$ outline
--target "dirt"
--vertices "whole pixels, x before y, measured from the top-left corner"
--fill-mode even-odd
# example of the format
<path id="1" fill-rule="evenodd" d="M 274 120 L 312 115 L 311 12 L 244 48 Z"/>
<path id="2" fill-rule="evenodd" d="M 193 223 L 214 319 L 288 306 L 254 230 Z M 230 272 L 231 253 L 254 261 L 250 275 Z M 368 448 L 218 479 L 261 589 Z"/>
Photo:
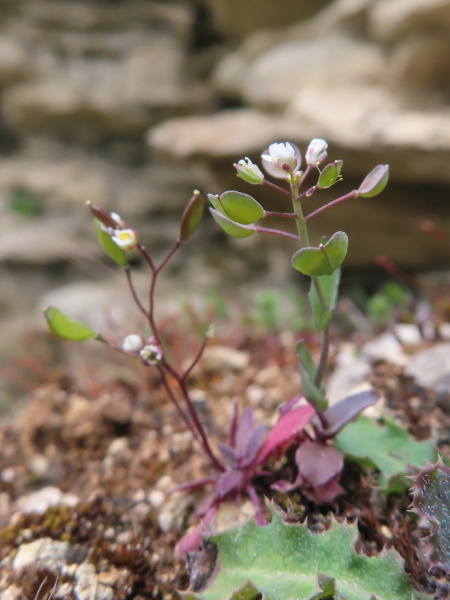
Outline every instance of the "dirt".
<path id="1" fill-rule="evenodd" d="M 21 412 L 0 426 L 0 598 L 16 598 L 4 590 L 17 590 L 17 598 L 46 599 L 63 594 L 68 600 L 76 599 L 72 573 L 38 561 L 22 572 L 13 569 L 14 558 L 23 544 L 42 538 L 67 541 L 77 554 L 73 562 L 94 564 L 98 579 L 114 599 L 143 598 L 166 600 L 178 598 L 177 590 L 189 587 L 189 573 L 185 562 L 175 555 L 176 542 L 196 520 L 195 508 L 206 495 L 205 489 L 166 495 L 169 489 L 210 473 L 207 462 L 185 430 L 158 381 L 157 373 L 149 368 L 132 371 L 121 361 L 106 383 L 100 384 L 103 354 L 77 355 L 89 376 L 81 377 L 80 363 L 70 377 L 58 367 L 47 367 L 45 381 L 24 398 Z M 276 502 L 289 522 L 305 521 L 317 532 L 326 527 L 332 513 L 340 519 L 359 520 L 359 550 L 371 554 L 393 545 L 405 560 L 405 568 L 416 588 L 440 598 L 450 597 L 450 584 L 440 569 L 429 570 L 426 560 L 427 540 L 418 518 L 406 511 L 410 501 L 407 493 L 384 498 L 376 490 L 376 475 L 348 462 L 340 480 L 345 492 L 332 506 L 316 506 L 296 491 L 289 494 L 275 493 L 267 486 L 258 490 Z M 299 378 L 292 336 L 282 333 L 262 337 L 233 334 L 226 341 L 251 359 L 248 367 L 237 372 L 229 368 L 219 372 L 198 367 L 190 379 L 202 418 L 214 440 L 224 439 L 234 396 L 253 407 L 258 422 L 268 422 L 277 407 L 298 393 Z M 385 397 L 385 412 L 408 428 L 417 440 L 435 436 L 441 453 L 450 457 L 450 405 L 431 390 L 420 388 L 398 366 L 378 361 L 368 379 Z M 79 502 L 69 501 L 41 512 L 26 512 L 21 503 L 26 495 L 51 486 L 76 497 Z M 278 465 L 281 474 L 294 476 L 293 460 Z M 312 348 L 318 341 L 311 337 Z M 335 340 L 337 354 L 340 341 Z"/>

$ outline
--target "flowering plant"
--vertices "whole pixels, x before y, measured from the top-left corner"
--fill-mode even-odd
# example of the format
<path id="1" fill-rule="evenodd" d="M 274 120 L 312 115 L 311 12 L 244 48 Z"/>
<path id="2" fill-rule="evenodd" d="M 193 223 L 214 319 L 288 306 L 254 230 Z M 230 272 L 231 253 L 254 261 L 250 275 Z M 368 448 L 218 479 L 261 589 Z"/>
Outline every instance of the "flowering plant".
<path id="1" fill-rule="evenodd" d="M 273 485 L 276 489 L 289 490 L 300 486 L 305 496 L 318 503 L 330 503 L 343 491 L 338 482 L 343 465 L 343 455 L 329 443 L 347 423 L 378 399 L 378 392 L 366 391 L 345 398 L 329 407 L 323 382 L 327 364 L 330 341 L 330 322 L 336 303 L 340 277 L 340 268 L 347 254 L 348 238 L 344 232 L 338 231 L 328 239 L 324 238 L 315 246 L 310 244 L 308 222 L 328 209 L 348 199 L 373 196 L 383 191 L 388 179 L 388 165 L 378 165 L 357 188 L 304 216 L 302 201 L 320 190 L 329 188 L 341 180 L 342 160 L 337 160 L 320 168 L 327 156 L 327 142 L 316 138 L 307 146 L 305 171 L 300 170 L 302 159 L 300 151 L 293 143 L 273 143 L 262 155 L 262 167 L 272 178 L 283 180 L 283 187 L 266 178 L 262 170 L 247 157 L 234 164 L 238 177 L 253 185 L 265 185 L 291 199 L 292 212 L 266 211 L 258 201 L 249 194 L 233 190 L 218 195 L 208 194 L 213 218 L 226 233 L 239 239 L 259 233 L 282 236 L 295 242 L 298 246 L 291 259 L 292 267 L 309 278 L 311 283 L 309 298 L 316 328 L 322 335 L 321 353 L 317 364 L 303 340 L 298 341 L 296 348 L 302 381 L 302 396 L 298 396 L 281 407 L 278 421 L 267 434 L 265 426 L 255 424 L 252 409 L 246 408 L 240 417 L 237 401 L 234 406 L 227 442 L 213 445 L 201 420 L 189 390 L 189 377 L 202 356 L 212 332 L 211 327 L 206 331 L 193 359 L 180 370 L 171 361 L 166 350 L 165 338 L 155 315 L 155 292 L 159 275 L 183 244 L 195 233 L 203 217 L 204 201 L 198 190 L 194 192 L 182 215 L 178 237 L 174 245 L 160 263 L 156 264 L 134 230 L 118 215 L 91 203 L 87 203 L 95 219 L 98 241 L 109 256 L 124 269 L 133 300 L 146 321 L 151 333 L 149 338 L 137 333 L 130 333 L 119 346 L 82 324 L 72 320 L 54 307 L 43 309 L 50 328 L 59 337 L 80 341 L 96 339 L 156 370 L 159 374 L 161 383 L 186 426 L 210 462 L 212 473 L 204 479 L 186 484 L 177 489 L 185 489 L 213 484 L 213 491 L 200 507 L 201 525 L 208 524 L 222 501 L 245 494 L 253 501 L 257 522 L 265 523 L 262 502 L 255 489 L 255 480 L 274 474 L 262 469 L 270 455 L 283 453 L 295 443 L 297 472 L 295 481 L 278 481 Z M 150 287 L 148 302 L 144 303 L 137 293 L 127 255 L 131 251 L 139 252 L 150 270 Z M 267 217 L 276 217 L 295 221 L 296 233 L 265 227 L 258 223 Z M 190 550 L 199 540 L 199 528 L 180 545 L 183 551 Z M 307 178 L 317 177 L 315 184 L 301 192 Z"/>

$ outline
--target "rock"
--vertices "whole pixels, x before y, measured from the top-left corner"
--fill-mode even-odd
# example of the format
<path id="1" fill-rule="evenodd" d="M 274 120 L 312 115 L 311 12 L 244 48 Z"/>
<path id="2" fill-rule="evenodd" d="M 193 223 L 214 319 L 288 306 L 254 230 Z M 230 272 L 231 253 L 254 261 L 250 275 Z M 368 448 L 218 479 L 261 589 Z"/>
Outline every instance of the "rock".
<path id="1" fill-rule="evenodd" d="M 278 139 L 295 139 L 299 131 L 291 121 L 281 116 L 270 115 L 254 109 L 242 109 L 225 111 L 210 116 L 188 117 L 168 120 L 150 129 L 147 136 L 147 140 L 154 153 L 160 153 L 177 160 L 193 159 L 200 157 L 212 160 L 236 160 L 256 152 L 260 154 L 269 144 Z"/>
<path id="2" fill-rule="evenodd" d="M 400 44 L 396 45 L 391 54 L 386 73 L 391 87 L 396 90 L 406 104 L 415 105 L 427 102 L 428 97 L 433 96 L 437 99 L 442 98 L 441 102 L 445 103 L 445 98 L 450 94 L 450 83 L 448 76 L 450 69 L 450 50 L 448 42 L 449 32 L 444 30 L 442 32 L 424 33 L 414 35 L 407 38 Z M 410 92 L 415 92 L 415 98 L 411 99 Z"/>
<path id="3" fill-rule="evenodd" d="M 249 363 L 250 357 L 248 353 L 224 346 L 216 345 L 218 346 L 207 346 L 202 357 L 202 365 L 206 370 L 223 372 L 222 371 L 228 370 L 240 372 L 246 369 Z"/>
<path id="4" fill-rule="evenodd" d="M 33 566 L 38 563 L 52 571 L 58 568 L 60 565 L 65 563 L 72 553 L 72 549 L 69 543 L 64 541 L 58 541 L 47 538 L 41 538 L 32 542 L 20 545 L 15 556 L 12 564 L 15 571 L 19 571 L 29 566 Z"/>
<path id="5" fill-rule="evenodd" d="M 241 67 L 241 97 L 252 106 L 284 108 L 289 104 L 292 97 L 305 86 L 324 86 L 328 89 L 341 88 L 353 83 L 375 83 L 382 80 L 386 64 L 380 48 L 373 44 L 355 39 L 337 32 L 321 37 L 310 37 L 306 35 L 299 39 L 282 41 L 262 52 L 254 59 L 248 59 L 245 55 L 240 58 L 247 67 Z M 225 67 L 219 67 L 223 70 L 219 79 L 221 92 L 227 92 L 228 82 L 224 75 Z M 235 79 L 229 83 L 235 89 Z"/>
<path id="6" fill-rule="evenodd" d="M 211 12 L 214 25 L 227 39 L 241 39 L 252 32 L 258 29 L 279 28 L 300 20 L 306 19 L 318 11 L 330 1 L 328 0 L 317 0 L 312 3 L 306 0 L 298 0 L 294 3 L 290 0 L 279 0 L 275 3 L 270 0 L 247 0 L 243 3 L 236 0 L 201 0 Z"/>
<path id="7" fill-rule="evenodd" d="M 30 68 L 27 54 L 23 45 L 15 39 L 6 35 L 0 35 L 0 87 L 5 87 L 17 82 L 26 77 L 30 73 Z"/>
<path id="8" fill-rule="evenodd" d="M 450 30 L 450 5 L 448 0 L 377 0 L 373 5 L 370 12 L 370 29 L 373 36 L 379 41 L 391 43 L 407 36 L 416 34 L 419 29 L 425 31 L 431 28 L 438 30 L 445 31 Z"/>
<path id="9" fill-rule="evenodd" d="M 401 366 L 406 366 L 409 362 L 409 358 L 403 351 L 403 347 L 395 335 L 391 332 L 387 332 L 378 336 L 363 346 L 361 350 L 362 355 L 367 359 L 373 362 L 376 361 L 386 361 Z"/>
<path id="10" fill-rule="evenodd" d="M 109 585 L 105 585 L 99 582 L 99 575 L 96 574 L 96 569 L 95 565 L 88 563 L 83 563 L 76 569 L 75 576 L 76 584 L 74 590 L 76 596 L 78 600 L 112 600 L 113 596 L 113 588 Z"/>
<path id="11" fill-rule="evenodd" d="M 60 504 L 71 507 L 75 506 L 80 500 L 73 494 L 64 494 L 59 488 L 52 486 L 48 486 L 35 492 L 21 496 L 16 501 L 16 509 L 24 513 L 34 513 L 43 514 L 50 506 L 56 506 Z"/>
<path id="12" fill-rule="evenodd" d="M 413 356 L 406 368 L 405 374 L 414 378 L 419 385 L 435 389 L 439 393 L 450 394 L 450 343 L 447 342 L 436 345 L 431 348 L 419 352 Z"/>

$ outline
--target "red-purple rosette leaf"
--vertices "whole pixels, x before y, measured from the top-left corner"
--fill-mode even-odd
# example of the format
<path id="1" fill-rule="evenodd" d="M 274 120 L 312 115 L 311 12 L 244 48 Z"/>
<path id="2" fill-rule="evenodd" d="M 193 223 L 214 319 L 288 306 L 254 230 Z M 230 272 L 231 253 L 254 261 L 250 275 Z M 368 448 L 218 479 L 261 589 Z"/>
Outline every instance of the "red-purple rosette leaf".
<path id="1" fill-rule="evenodd" d="M 321 432 L 326 439 L 336 436 L 343 427 L 357 416 L 361 412 L 379 400 L 381 393 L 375 390 L 367 390 L 346 397 L 328 408 L 325 412 L 324 415 L 329 425 L 326 429 Z"/>
<path id="2" fill-rule="evenodd" d="M 245 474 L 241 471 L 229 470 L 220 475 L 217 486 L 217 492 L 220 497 L 224 497 L 233 490 L 239 490 L 243 485 L 245 478 Z"/>
<path id="3" fill-rule="evenodd" d="M 297 450 L 295 459 L 300 473 L 305 480 L 315 488 L 324 485 L 334 477 L 342 472 L 343 464 L 343 455 L 336 449 L 329 445 L 318 442 L 308 440 L 301 444 Z"/>
<path id="4" fill-rule="evenodd" d="M 300 406 L 282 414 L 275 426 L 273 427 L 263 445 L 257 460 L 257 464 L 262 464 L 269 455 L 280 446 L 290 441 L 309 423 L 316 413 L 315 409 L 310 404 Z"/>

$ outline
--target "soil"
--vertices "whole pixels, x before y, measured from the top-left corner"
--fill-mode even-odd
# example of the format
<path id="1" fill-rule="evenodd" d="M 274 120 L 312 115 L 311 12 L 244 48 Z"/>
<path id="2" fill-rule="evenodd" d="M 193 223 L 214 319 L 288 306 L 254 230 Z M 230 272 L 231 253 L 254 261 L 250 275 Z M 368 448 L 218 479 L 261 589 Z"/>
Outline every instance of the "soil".
<path id="1" fill-rule="evenodd" d="M 116 364 L 115 373 L 102 373 L 103 354 L 78 354 L 78 365 L 69 378 L 67 369 L 47 367 L 44 382 L 28 393 L 18 414 L 0 426 L 0 598 L 23 598 L 30 599 L 103 597 L 95 591 L 93 595 L 75 594 L 73 572 L 56 568 L 49 562 L 36 562 L 22 571 L 14 570 L 14 559 L 23 544 L 43 538 L 68 542 L 75 553 L 72 562 L 94 564 L 98 585 L 110 590 L 103 598 L 168 600 L 178 598 L 177 591 L 189 588 L 189 573 L 185 562 L 176 556 L 175 545 L 190 526 L 196 523 L 195 508 L 206 495 L 205 489 L 166 495 L 169 489 L 211 473 L 207 462 L 187 433 L 161 387 L 155 370 L 142 368 L 132 373 L 123 361 Z M 345 492 L 332 506 L 317 506 L 303 497 L 300 490 L 289 494 L 276 493 L 267 485 L 258 491 L 275 501 L 290 522 L 306 521 L 311 528 L 319 531 L 329 524 L 331 515 L 359 523 L 358 549 L 371 555 L 393 545 L 405 560 L 405 568 L 416 588 L 440 598 L 450 597 L 450 583 L 439 568 L 428 570 L 426 533 L 417 517 L 406 511 L 410 501 L 407 493 L 384 497 L 376 491 L 376 475 L 348 462 L 340 480 Z M 282 333 L 246 338 L 240 333 L 231 333 L 225 342 L 249 357 L 249 366 L 243 369 L 226 368 L 220 372 L 200 365 L 192 375 L 191 383 L 201 416 L 214 441 L 225 439 L 233 397 L 238 397 L 242 405 L 251 404 L 260 423 L 272 419 L 277 407 L 298 393 L 300 381 L 292 336 Z M 441 453 L 450 457 L 450 403 L 432 391 L 418 387 L 398 366 L 378 361 L 367 379 L 385 395 L 383 412 L 399 421 L 418 439 L 435 436 Z M 32 493 L 52 486 L 73 496 L 63 497 L 62 503 L 40 512 Z M 292 460 L 276 465 L 283 475 L 296 475 Z M 334 354 L 339 353 L 339 335 L 334 339 Z M 173 339 L 175 351 L 183 342 Z M 309 338 L 314 349 L 318 340 Z"/>

